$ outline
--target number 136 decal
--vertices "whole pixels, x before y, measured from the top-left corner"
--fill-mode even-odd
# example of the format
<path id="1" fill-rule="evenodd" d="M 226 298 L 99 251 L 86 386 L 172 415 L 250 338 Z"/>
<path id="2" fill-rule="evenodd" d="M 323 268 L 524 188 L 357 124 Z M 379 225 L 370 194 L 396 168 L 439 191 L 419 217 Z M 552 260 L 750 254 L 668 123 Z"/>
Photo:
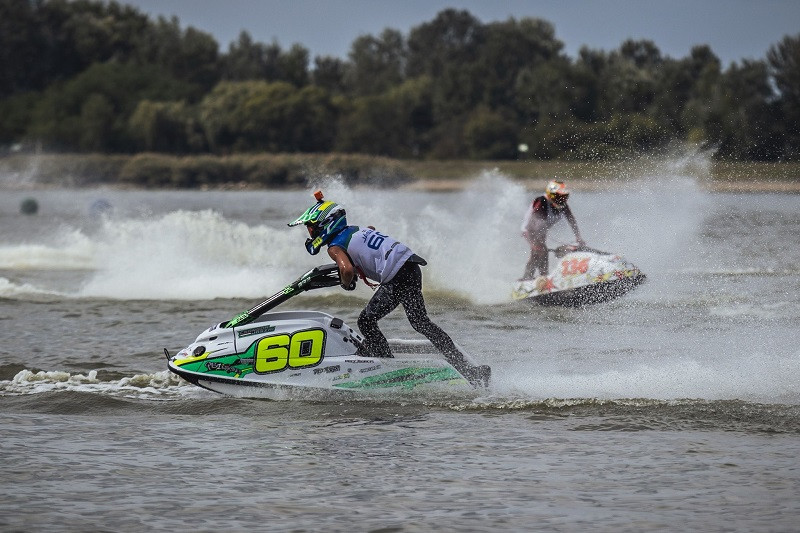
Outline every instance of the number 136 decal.
<path id="1" fill-rule="evenodd" d="M 279 372 L 283 370 L 315 366 L 321 362 L 324 354 L 325 336 L 325 331 L 320 328 L 296 332 L 291 335 L 285 334 L 266 337 L 259 340 L 257 345 L 255 354 L 254 371 L 261 374 Z"/>
<path id="2" fill-rule="evenodd" d="M 567 276 L 580 274 L 584 274 L 588 271 L 589 265 L 589 258 L 585 258 L 581 259 L 571 259 L 562 261 L 562 275 Z"/>

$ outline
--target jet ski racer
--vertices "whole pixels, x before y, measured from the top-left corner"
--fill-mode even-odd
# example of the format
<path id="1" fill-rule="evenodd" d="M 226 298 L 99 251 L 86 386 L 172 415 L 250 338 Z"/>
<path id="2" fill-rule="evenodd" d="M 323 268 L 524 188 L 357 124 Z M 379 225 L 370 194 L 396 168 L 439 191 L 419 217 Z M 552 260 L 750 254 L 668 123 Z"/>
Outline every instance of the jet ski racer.
<path id="1" fill-rule="evenodd" d="M 579 246 L 586 246 L 580 234 L 576 220 L 567 202 L 570 193 L 564 182 L 553 180 L 548 183 L 545 190 L 545 194 L 534 199 L 531 205 L 526 212 L 521 229 L 523 235 L 530 247 L 530 257 L 526 265 L 522 280 L 535 279 L 537 270 L 539 275 L 548 275 L 548 252 L 546 244 L 547 231 L 560 220 L 566 218 L 571 227 Z"/>
<path id="2" fill-rule="evenodd" d="M 303 224 L 307 227 L 310 236 L 305 243 L 307 251 L 314 256 L 327 244 L 328 255 L 338 264 L 341 284 L 345 290 L 354 290 L 359 276 L 368 285 L 377 289 L 358 319 L 358 326 L 365 339 L 363 346 L 365 353 L 373 357 L 393 357 L 388 343 L 378 326 L 378 321 L 402 303 L 411 326 L 417 331 L 427 337 L 453 367 L 474 385 L 488 385 L 491 371 L 488 366 L 474 366 L 466 359 L 448 335 L 428 317 L 422 293 L 422 277 L 421 266 L 428 264 L 404 244 L 370 226 L 362 228 L 347 225 L 345 209 L 336 203 L 324 200 L 321 190 L 313 194 L 318 201 L 288 226 Z"/>

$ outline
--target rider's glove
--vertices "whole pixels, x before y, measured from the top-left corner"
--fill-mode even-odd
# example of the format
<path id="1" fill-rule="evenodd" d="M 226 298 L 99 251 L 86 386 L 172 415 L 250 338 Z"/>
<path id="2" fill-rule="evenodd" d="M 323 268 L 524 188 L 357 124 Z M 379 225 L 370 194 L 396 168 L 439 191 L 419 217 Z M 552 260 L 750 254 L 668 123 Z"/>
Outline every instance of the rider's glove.
<path id="1" fill-rule="evenodd" d="M 344 290 L 350 291 L 355 290 L 356 286 L 356 278 L 354 277 L 349 285 L 345 285 L 343 284 L 341 285 Z"/>

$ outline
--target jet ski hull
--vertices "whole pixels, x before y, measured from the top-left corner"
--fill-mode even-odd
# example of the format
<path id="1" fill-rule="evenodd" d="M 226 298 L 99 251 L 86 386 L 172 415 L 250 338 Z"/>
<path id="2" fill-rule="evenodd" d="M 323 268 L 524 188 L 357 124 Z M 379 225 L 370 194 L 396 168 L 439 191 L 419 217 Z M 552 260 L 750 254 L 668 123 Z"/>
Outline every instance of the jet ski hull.
<path id="1" fill-rule="evenodd" d="M 342 361 L 346 367 L 338 364 L 327 367 L 333 369 L 329 380 L 310 383 L 297 375 L 295 384 L 276 380 L 258 379 L 236 379 L 184 371 L 174 365 L 169 365 L 170 370 L 190 383 L 214 392 L 234 397 L 279 400 L 299 399 L 308 400 L 318 400 L 369 395 L 378 396 L 383 394 L 400 395 L 414 395 L 422 392 L 463 395 L 476 392 L 473 387 L 451 367 L 440 367 L 437 360 L 398 361 L 391 365 L 380 365 L 371 360 L 348 359 L 349 363 Z M 365 375 L 360 372 L 366 370 Z"/>
<path id="2" fill-rule="evenodd" d="M 228 328 L 223 324 L 214 325 L 198 336 L 194 343 L 168 358 L 168 369 L 189 382 L 211 391 L 238 397 L 277 399 L 350 396 L 368 393 L 433 391 L 462 394 L 475 389 L 454 367 L 435 354 L 398 353 L 392 358 L 367 357 L 357 353 L 362 341 L 361 337 L 339 319 L 321 312 L 295 311 L 280 313 L 267 313 L 245 326 Z"/>
<path id="3" fill-rule="evenodd" d="M 512 299 L 540 305 L 553 306 L 578 307 L 606 302 L 620 297 L 634 289 L 646 280 L 646 275 L 634 265 L 618 255 L 591 249 L 581 249 L 567 253 L 557 254 L 559 260 L 552 271 L 546 276 L 541 276 L 535 279 L 518 281 L 512 289 Z"/>
<path id="4" fill-rule="evenodd" d="M 560 290 L 529 297 L 525 301 L 546 306 L 580 307 L 595 304 L 607 302 L 624 295 L 646 280 L 644 273 L 620 280 L 597 283 L 572 289 Z"/>

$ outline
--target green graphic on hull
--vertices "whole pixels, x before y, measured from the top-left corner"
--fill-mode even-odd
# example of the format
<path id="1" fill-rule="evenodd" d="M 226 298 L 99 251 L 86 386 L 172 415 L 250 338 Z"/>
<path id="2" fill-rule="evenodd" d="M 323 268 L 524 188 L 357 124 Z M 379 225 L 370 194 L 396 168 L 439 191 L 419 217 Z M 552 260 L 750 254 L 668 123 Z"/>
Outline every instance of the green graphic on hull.
<path id="1" fill-rule="evenodd" d="M 253 372 L 255 344 L 242 354 L 235 354 L 213 358 L 209 358 L 184 364 L 179 367 L 188 371 L 205 374 L 237 378 L 241 378 Z"/>
<path id="2" fill-rule="evenodd" d="M 407 389 L 411 389 L 419 385 L 427 383 L 443 381 L 463 380 L 464 378 L 452 368 L 442 367 L 435 368 L 409 368 L 392 371 L 377 376 L 373 376 L 356 381 L 334 385 L 336 388 L 353 389 L 379 389 L 395 387 L 402 387 Z"/>

